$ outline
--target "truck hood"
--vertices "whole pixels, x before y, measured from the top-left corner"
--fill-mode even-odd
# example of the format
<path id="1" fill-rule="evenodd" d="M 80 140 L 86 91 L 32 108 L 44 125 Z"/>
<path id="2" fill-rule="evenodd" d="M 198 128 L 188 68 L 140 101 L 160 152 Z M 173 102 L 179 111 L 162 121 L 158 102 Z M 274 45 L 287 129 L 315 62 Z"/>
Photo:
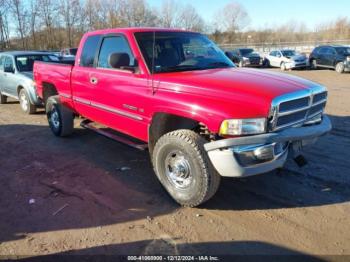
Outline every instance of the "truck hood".
<path id="1" fill-rule="evenodd" d="M 298 54 L 300 55 L 296 55 L 289 57 L 287 57 L 293 61 L 298 60 L 304 60 L 308 58 L 304 55 Z"/>
<path id="2" fill-rule="evenodd" d="M 241 117 L 255 117 L 259 116 L 266 117 L 270 109 L 271 103 L 274 98 L 281 95 L 304 89 L 308 89 L 318 84 L 302 78 L 280 73 L 270 71 L 253 69 L 239 68 L 226 68 L 222 69 L 215 69 L 196 71 L 192 71 L 157 74 L 154 79 L 157 83 L 159 91 L 163 90 L 172 91 L 178 94 L 187 93 L 191 98 L 192 103 L 200 105 L 205 104 L 215 104 L 216 108 L 230 114 L 235 114 L 238 107 L 245 108 L 244 112 L 241 112 Z"/>

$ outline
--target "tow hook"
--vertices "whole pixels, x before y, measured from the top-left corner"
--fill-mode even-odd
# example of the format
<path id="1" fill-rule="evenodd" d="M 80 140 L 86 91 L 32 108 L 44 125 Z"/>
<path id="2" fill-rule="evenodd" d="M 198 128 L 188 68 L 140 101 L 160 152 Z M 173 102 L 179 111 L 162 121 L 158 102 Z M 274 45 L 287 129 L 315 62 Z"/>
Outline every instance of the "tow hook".
<path id="1" fill-rule="evenodd" d="M 303 167 L 304 166 L 308 163 L 306 159 L 303 155 L 299 154 L 301 155 L 296 156 L 294 159 L 294 160 L 299 167 Z"/>

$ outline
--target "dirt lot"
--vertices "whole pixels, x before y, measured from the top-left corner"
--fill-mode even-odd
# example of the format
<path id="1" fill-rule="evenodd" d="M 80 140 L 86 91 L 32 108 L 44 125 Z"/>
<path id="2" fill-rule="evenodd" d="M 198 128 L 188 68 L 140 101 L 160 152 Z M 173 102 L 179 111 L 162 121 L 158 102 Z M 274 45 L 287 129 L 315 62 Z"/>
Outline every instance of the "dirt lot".
<path id="1" fill-rule="evenodd" d="M 159 184 L 152 170 L 147 152 L 138 151 L 78 127 L 73 136 L 65 139 L 55 138 L 47 126 L 46 118 L 43 112 L 30 116 L 22 115 L 17 101 L 0 106 L 0 255 L 27 255 L 35 257 L 50 254 L 207 254 L 215 255 L 226 254 L 306 254 L 323 259 L 332 259 L 319 256 L 350 254 L 350 74 L 339 75 L 333 71 L 323 70 L 319 71 L 299 71 L 290 73 L 322 83 L 329 88 L 329 102 L 326 110 L 334 126 L 332 133 L 321 138 L 316 145 L 304 151 L 310 164 L 300 169 L 291 159 L 284 170 L 244 179 L 224 179 L 216 196 L 200 208 L 180 208 L 172 201 Z"/>

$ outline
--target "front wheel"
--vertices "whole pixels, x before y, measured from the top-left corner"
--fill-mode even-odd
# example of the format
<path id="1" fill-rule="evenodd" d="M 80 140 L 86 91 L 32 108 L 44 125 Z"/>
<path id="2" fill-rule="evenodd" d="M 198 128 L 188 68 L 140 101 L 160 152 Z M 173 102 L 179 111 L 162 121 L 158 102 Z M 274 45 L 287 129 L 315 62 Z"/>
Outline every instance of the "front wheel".
<path id="1" fill-rule="evenodd" d="M 205 151 L 203 146 L 206 140 L 191 130 L 177 130 L 166 134 L 158 140 L 153 151 L 152 160 L 155 172 L 160 181 L 172 198 L 182 206 L 194 207 L 199 205 L 210 199 L 216 192 L 220 183 L 220 176 L 213 167 Z"/>
<path id="2" fill-rule="evenodd" d="M 58 96 L 52 96 L 47 99 L 46 106 L 46 112 L 49 125 L 51 130 L 55 136 L 63 137 L 68 136 L 73 133 L 74 125 L 74 116 L 73 112 L 63 105 L 61 104 Z"/>
<path id="3" fill-rule="evenodd" d="M 335 69 L 337 73 L 344 73 L 344 63 L 343 62 L 339 62 L 338 64 L 337 62 Z"/>
<path id="4" fill-rule="evenodd" d="M 29 96 L 26 90 L 22 88 L 19 93 L 19 98 L 20 104 L 22 111 L 26 113 L 27 114 L 34 114 L 36 111 L 36 106 L 32 104 L 29 98 Z"/>
<path id="5" fill-rule="evenodd" d="M 284 71 L 286 70 L 286 66 L 284 62 L 282 62 L 280 66 L 280 68 L 283 72 Z"/>

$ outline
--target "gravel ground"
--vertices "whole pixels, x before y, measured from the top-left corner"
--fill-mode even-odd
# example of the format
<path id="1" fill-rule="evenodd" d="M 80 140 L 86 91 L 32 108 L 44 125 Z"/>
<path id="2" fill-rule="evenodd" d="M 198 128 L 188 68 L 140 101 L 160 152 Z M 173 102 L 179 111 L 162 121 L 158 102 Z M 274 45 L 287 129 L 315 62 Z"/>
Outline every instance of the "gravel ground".
<path id="1" fill-rule="evenodd" d="M 342 257 L 324 257 L 324 255 L 348 255 L 350 260 L 350 102 L 350 74 L 341 75 L 329 70 L 313 71 L 294 71 L 286 73 L 304 77 L 326 85 L 329 91 L 329 100 L 326 111 L 331 118 L 334 127 L 331 134 L 323 137 L 312 147 L 304 151 L 309 164 L 300 169 L 291 159 L 283 170 L 243 179 L 223 179 L 220 189 L 213 199 L 199 208 L 179 208 L 164 191 L 154 175 L 147 152 L 138 151 L 78 127 L 80 122 L 76 119 L 76 133 L 71 137 L 63 139 L 54 137 L 48 127 L 44 111 L 28 117 L 22 113 L 17 102 L 0 105 L 0 255 L 11 256 L 27 256 L 39 258 L 51 254 L 144 254 L 183 254 L 296 255 L 304 254 L 320 260 L 336 260 Z"/>

